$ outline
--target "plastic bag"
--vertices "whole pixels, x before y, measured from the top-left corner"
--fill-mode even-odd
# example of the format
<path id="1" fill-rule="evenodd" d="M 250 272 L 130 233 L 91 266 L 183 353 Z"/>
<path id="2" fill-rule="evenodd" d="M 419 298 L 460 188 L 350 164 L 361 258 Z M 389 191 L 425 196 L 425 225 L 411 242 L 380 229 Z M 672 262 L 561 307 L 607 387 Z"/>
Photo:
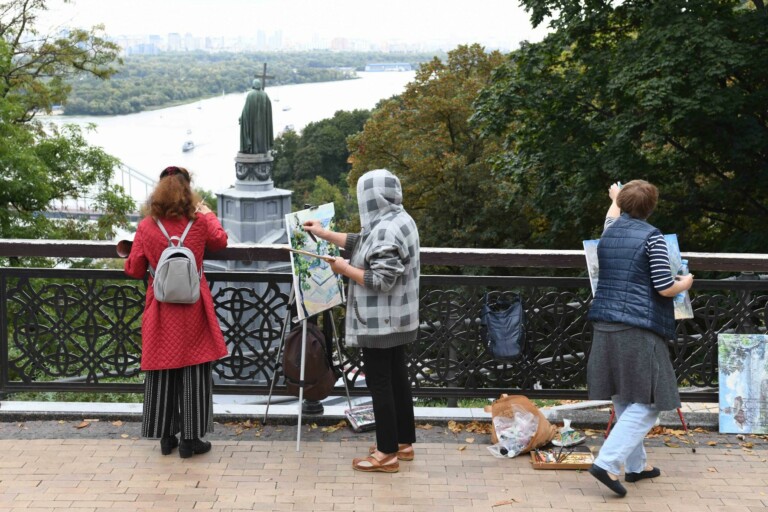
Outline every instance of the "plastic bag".
<path id="1" fill-rule="evenodd" d="M 511 417 L 503 416 L 497 416 L 493 418 L 493 425 L 498 438 L 498 442 L 488 447 L 489 451 L 496 457 L 503 458 L 511 458 L 521 454 L 529 444 L 536 433 L 538 428 L 538 418 L 532 413 L 519 406 L 516 405 L 511 407 L 513 414 Z"/>

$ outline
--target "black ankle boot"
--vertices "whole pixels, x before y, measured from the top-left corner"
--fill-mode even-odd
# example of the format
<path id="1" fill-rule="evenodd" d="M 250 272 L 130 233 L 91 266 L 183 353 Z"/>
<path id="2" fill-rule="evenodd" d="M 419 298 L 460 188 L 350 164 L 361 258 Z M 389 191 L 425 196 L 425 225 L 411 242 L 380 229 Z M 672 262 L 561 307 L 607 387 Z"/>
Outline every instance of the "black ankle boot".
<path id="1" fill-rule="evenodd" d="M 161 453 L 164 455 L 170 455 L 173 449 L 179 446 L 179 439 L 174 435 L 167 437 L 163 437 L 160 439 Z"/>
<path id="2" fill-rule="evenodd" d="M 182 458 L 187 458 L 193 455 L 207 453 L 211 448 L 211 443 L 197 438 L 189 440 L 185 439 L 181 439 L 179 446 L 179 456 Z"/>

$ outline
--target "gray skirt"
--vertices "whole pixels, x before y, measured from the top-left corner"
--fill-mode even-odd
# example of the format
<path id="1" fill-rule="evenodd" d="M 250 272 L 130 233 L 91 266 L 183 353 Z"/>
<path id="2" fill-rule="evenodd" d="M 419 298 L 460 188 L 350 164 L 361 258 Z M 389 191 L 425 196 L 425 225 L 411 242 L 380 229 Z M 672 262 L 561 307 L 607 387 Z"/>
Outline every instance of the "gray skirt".
<path id="1" fill-rule="evenodd" d="M 668 346 L 661 337 L 651 331 L 622 324 L 599 322 L 595 322 L 593 340 L 587 368 L 588 373 L 587 377 L 589 398 L 596 400 L 615 400 L 656 406 L 660 411 L 676 409 L 681 406 L 676 377 L 671 362 Z"/>

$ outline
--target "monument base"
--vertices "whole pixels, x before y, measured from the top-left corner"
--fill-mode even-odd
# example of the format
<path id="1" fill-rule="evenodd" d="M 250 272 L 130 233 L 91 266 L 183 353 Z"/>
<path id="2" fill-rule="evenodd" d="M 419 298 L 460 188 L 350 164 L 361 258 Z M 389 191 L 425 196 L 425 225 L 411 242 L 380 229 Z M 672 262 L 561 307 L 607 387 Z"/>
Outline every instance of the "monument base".
<path id="1" fill-rule="evenodd" d="M 271 244 L 283 244 L 288 242 L 285 227 L 285 215 L 291 212 L 291 191 L 275 188 L 271 176 L 274 159 L 270 153 L 260 154 L 237 153 L 235 158 L 236 178 L 235 187 L 218 192 L 218 216 L 223 227 L 228 233 L 232 242 L 241 242 Z M 238 268 L 253 269 L 255 264 L 261 270 L 274 270 L 278 267 L 289 268 L 286 263 L 276 262 L 236 262 Z"/>
<path id="2" fill-rule="evenodd" d="M 237 190 L 250 191 L 262 191 L 271 190 L 274 184 L 271 178 L 274 158 L 269 153 L 257 154 L 238 153 L 235 158 L 236 180 L 235 187 Z"/>

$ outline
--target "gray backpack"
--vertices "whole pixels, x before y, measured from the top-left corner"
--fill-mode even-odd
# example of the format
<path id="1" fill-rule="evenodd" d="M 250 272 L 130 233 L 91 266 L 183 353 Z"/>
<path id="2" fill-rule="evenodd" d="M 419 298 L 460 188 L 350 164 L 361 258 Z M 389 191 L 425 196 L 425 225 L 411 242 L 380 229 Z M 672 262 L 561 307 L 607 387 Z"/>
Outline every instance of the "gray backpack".
<path id="1" fill-rule="evenodd" d="M 192 225 L 193 221 L 189 221 L 181 237 L 176 236 L 170 237 L 160 220 L 156 219 L 158 226 L 168 240 L 169 245 L 161 254 L 156 269 L 149 267 L 149 272 L 154 279 L 153 286 L 155 298 L 160 302 L 189 304 L 198 302 L 200 294 L 201 271 L 197 270 L 196 260 L 191 250 L 183 246 L 184 240 Z"/>

